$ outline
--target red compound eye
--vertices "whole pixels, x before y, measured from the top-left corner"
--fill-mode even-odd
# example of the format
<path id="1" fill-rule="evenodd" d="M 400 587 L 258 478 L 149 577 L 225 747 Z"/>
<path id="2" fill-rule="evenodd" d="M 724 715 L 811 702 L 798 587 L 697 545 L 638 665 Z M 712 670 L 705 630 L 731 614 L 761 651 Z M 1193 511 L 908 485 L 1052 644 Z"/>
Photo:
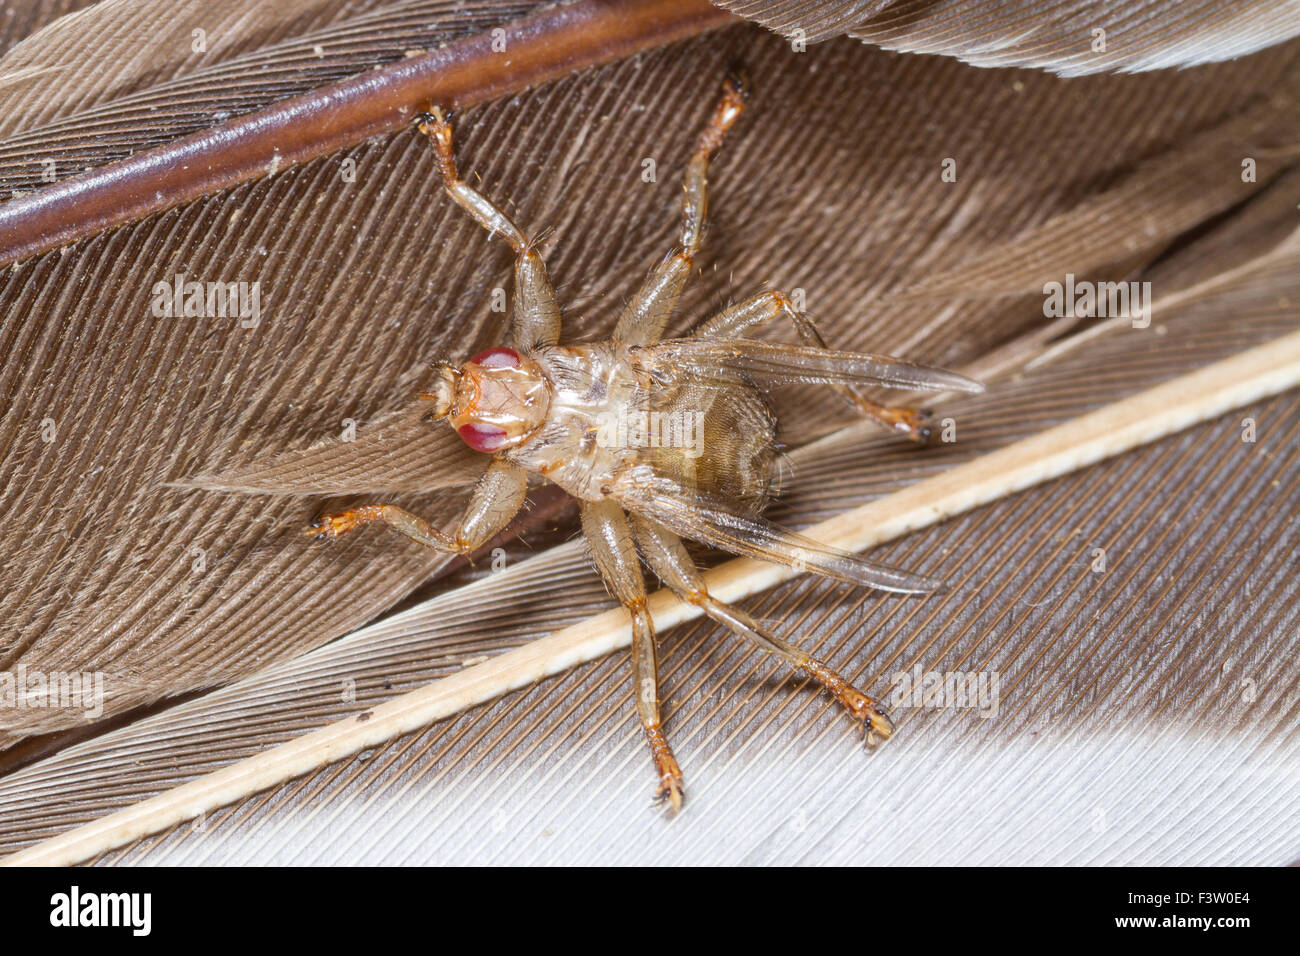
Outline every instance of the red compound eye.
<path id="1" fill-rule="evenodd" d="M 521 360 L 519 355 L 515 350 L 505 347 L 494 347 L 481 352 L 470 359 L 471 363 L 488 368 L 519 367 Z"/>
<path id="2" fill-rule="evenodd" d="M 506 430 L 497 426 L 477 423 L 468 423 L 459 427 L 457 431 L 461 438 L 472 448 L 477 451 L 488 453 L 498 450 L 506 443 L 508 436 Z"/>

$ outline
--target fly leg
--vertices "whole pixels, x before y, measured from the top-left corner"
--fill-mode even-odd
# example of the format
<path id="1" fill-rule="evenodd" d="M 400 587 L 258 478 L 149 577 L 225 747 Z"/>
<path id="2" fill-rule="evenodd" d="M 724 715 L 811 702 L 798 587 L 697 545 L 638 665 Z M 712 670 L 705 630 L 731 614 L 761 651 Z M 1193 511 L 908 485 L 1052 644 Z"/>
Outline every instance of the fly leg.
<path id="1" fill-rule="evenodd" d="M 596 565 L 607 585 L 632 617 L 632 664 L 634 695 L 638 715 L 651 751 L 659 781 L 656 799 L 667 799 L 675 811 L 681 808 L 683 797 L 683 779 L 681 771 L 661 728 L 659 708 L 657 664 L 654 626 L 647 608 L 644 582 L 626 515 L 613 501 L 605 500 L 597 502 L 583 502 L 581 514 L 583 531 L 590 545 Z"/>
<path id="2" fill-rule="evenodd" d="M 678 247 L 653 271 L 621 314 L 612 338 L 634 344 L 648 344 L 658 341 L 672 315 L 700 248 L 707 214 L 707 173 L 711 158 L 743 111 L 747 92 L 745 77 L 735 74 L 727 78 L 719 104 L 701 136 L 684 176 L 682 220 Z"/>
<path id="3" fill-rule="evenodd" d="M 779 292 L 765 292 L 735 304 L 702 323 L 693 334 L 699 338 L 722 339 L 738 338 L 751 329 L 762 326 L 783 315 L 791 322 L 804 345 L 828 350 L 826 342 L 812 321 L 805 315 L 796 310 L 788 296 Z M 919 443 L 929 442 L 933 436 L 929 413 L 911 408 L 886 406 L 872 401 L 858 388 L 848 385 L 834 385 L 835 389 L 860 412 L 892 430 L 898 432 Z"/>
<path id="4" fill-rule="evenodd" d="M 364 524 L 381 521 L 420 544 L 439 551 L 468 556 L 505 528 L 525 502 L 528 475 L 521 469 L 500 459 L 494 459 L 475 488 L 468 506 L 453 535 L 447 535 L 412 513 L 392 505 L 368 505 L 317 517 L 304 533 L 319 539 L 338 537 Z"/>
<path id="5" fill-rule="evenodd" d="M 637 544 L 648 565 L 682 599 L 701 608 L 706 615 L 763 651 L 776 656 L 803 671 L 823 686 L 862 725 L 868 744 L 874 744 L 877 738 L 886 739 L 892 734 L 893 724 L 877 702 L 857 689 L 828 665 L 767 631 L 745 612 L 712 597 L 679 537 L 652 520 L 633 514 L 632 522 Z"/>
<path id="6" fill-rule="evenodd" d="M 501 235 L 515 251 L 515 293 L 512 322 L 512 333 L 515 344 L 524 350 L 558 344 L 560 335 L 561 317 L 554 290 L 541 257 L 532 247 L 525 233 L 489 199 L 459 177 L 455 158 L 452 126 L 438 107 L 432 107 L 419 120 L 418 128 L 430 141 L 434 148 L 437 164 L 445 189 L 450 197 L 493 235 Z"/>

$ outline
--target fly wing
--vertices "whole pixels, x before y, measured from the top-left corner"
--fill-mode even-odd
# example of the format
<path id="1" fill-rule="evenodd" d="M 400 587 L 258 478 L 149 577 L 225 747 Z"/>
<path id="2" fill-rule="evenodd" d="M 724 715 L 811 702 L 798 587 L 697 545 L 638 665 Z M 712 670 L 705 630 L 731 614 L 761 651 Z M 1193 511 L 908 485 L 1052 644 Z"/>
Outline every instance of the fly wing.
<path id="1" fill-rule="evenodd" d="M 744 375 L 756 381 L 777 384 L 801 383 L 895 387 L 941 391 L 982 392 L 983 384 L 958 373 L 916 364 L 888 356 L 831 350 L 814 347 L 740 339 L 720 340 L 684 338 L 665 341 L 643 349 L 643 362 L 653 375 L 657 371 L 666 375 L 683 369 L 707 378 L 719 378 L 726 370 Z"/>
<path id="2" fill-rule="evenodd" d="M 922 593 L 942 591 L 945 587 L 942 581 L 875 562 L 820 543 L 757 516 L 736 515 L 711 499 L 655 472 L 646 465 L 630 469 L 613 483 L 612 494 L 624 509 L 663 524 L 677 534 L 740 555 L 757 558 L 816 573 L 851 584 L 902 593 Z"/>
<path id="3" fill-rule="evenodd" d="M 382 413 L 358 425 L 352 441 L 331 437 L 305 448 L 289 449 L 245 464 L 222 467 L 170 483 L 174 487 L 257 494 L 314 495 L 356 494 L 371 492 L 421 492 L 474 484 L 492 459 L 469 448 L 446 423 L 425 421 L 429 405 L 421 403 Z"/>

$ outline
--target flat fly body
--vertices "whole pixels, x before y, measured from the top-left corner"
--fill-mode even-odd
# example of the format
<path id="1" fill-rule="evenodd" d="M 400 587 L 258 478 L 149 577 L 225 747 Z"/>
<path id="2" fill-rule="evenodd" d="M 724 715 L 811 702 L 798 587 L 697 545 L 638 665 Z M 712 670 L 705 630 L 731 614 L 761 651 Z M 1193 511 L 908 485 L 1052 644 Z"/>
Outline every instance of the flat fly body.
<path id="1" fill-rule="evenodd" d="M 661 725 L 654 626 L 647 608 L 641 560 L 675 593 L 735 635 L 813 677 L 863 725 L 869 743 L 888 737 L 893 727 L 880 705 L 830 667 L 772 632 L 744 611 L 712 597 L 682 542 L 687 537 L 736 554 L 774 561 L 852 584 L 904 593 L 932 592 L 941 583 L 819 544 L 761 517 L 772 492 L 777 454 L 775 419 L 761 387 L 789 383 L 819 383 L 836 389 L 863 414 L 916 441 L 929 439 L 926 417 L 912 409 L 883 406 L 866 398 L 864 386 L 980 392 L 982 385 L 961 375 L 885 356 L 830 350 L 813 322 L 779 292 L 764 292 L 730 306 L 702 322 L 685 338 L 662 337 L 700 250 L 706 214 L 706 178 L 710 160 L 745 108 L 745 84 L 731 76 L 686 170 L 679 245 L 655 268 L 623 311 L 609 341 L 561 345 L 561 313 L 543 261 L 527 236 L 505 213 L 457 174 L 451 124 L 437 107 L 420 118 L 419 130 L 431 140 L 445 191 L 480 224 L 509 243 L 515 252 L 513 308 L 509 341 L 459 364 L 437 363 L 432 384 L 420 397 L 474 449 L 485 456 L 485 470 L 457 527 L 448 534 L 395 505 L 369 505 L 318 517 L 307 533 L 331 539 L 378 520 L 427 547 L 467 556 L 503 530 L 523 505 L 530 476 L 541 476 L 580 501 L 581 525 L 599 573 L 631 616 L 633 696 L 657 774 L 657 795 L 677 810 L 683 801 L 683 776 Z M 800 345 L 754 341 L 748 334 L 774 321 L 791 323 Z"/>

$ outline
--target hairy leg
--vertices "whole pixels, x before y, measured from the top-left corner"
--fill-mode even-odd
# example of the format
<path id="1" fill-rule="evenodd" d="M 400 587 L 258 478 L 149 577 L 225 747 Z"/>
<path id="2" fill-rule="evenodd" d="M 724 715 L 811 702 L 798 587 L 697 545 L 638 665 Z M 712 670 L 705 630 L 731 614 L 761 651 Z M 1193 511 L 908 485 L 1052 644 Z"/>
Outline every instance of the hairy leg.
<path id="1" fill-rule="evenodd" d="M 614 502 L 606 501 L 582 503 L 582 526 L 598 569 L 610 590 L 631 615 L 633 635 L 632 654 L 634 695 L 638 714 L 651 750 L 659 780 L 656 798 L 667 799 L 675 810 L 680 809 L 683 797 L 683 776 L 661 727 L 659 708 L 657 664 L 654 629 L 646 604 L 646 592 L 630 528 L 625 514 Z"/>
<path id="2" fill-rule="evenodd" d="M 553 287 L 547 275 L 544 263 L 523 232 L 509 217 L 487 198 L 459 177 L 455 159 L 452 127 L 440 109 L 434 107 L 420 119 L 419 129 L 433 144 L 439 170 L 447 193 L 493 235 L 501 235 L 515 251 L 515 293 L 512 326 L 513 340 L 518 347 L 525 350 L 558 344 L 560 334 L 561 317 Z"/>
<path id="3" fill-rule="evenodd" d="M 685 284 L 694 266 L 694 260 L 700 248 L 707 215 L 707 173 L 711 157 L 720 146 L 727 132 L 743 112 L 746 91 L 744 78 L 738 75 L 728 77 L 718 106 L 701 136 L 684 176 L 682 222 L 678 246 L 650 275 L 620 316 L 614 334 L 614 339 L 637 344 L 647 344 L 658 341 L 672 315 Z"/>
<path id="4" fill-rule="evenodd" d="M 713 598 L 708 592 L 701 575 L 690 558 L 680 538 L 656 522 L 634 515 L 631 519 L 638 547 L 652 569 L 683 600 L 700 607 L 706 615 L 765 652 L 776 656 L 801 669 L 825 688 L 863 725 L 869 743 L 874 743 L 876 736 L 887 739 L 893 731 L 892 724 L 877 702 L 852 686 L 848 681 L 823 662 L 765 630 L 744 611 Z"/>
<path id="5" fill-rule="evenodd" d="M 433 549 L 468 556 L 505 528 L 524 503 L 527 487 L 527 474 L 522 469 L 499 459 L 494 459 L 474 490 L 469 504 L 453 536 L 444 534 L 416 515 L 392 505 L 366 505 L 335 514 L 320 515 L 304 534 L 320 538 L 335 538 L 363 524 L 381 521 L 415 541 Z"/>
<path id="6" fill-rule="evenodd" d="M 794 308 L 790 299 L 781 292 L 765 292 L 735 304 L 702 323 L 693 333 L 697 338 L 726 339 L 743 337 L 743 333 L 766 324 L 782 315 L 792 323 L 803 344 L 828 350 L 826 342 L 812 321 Z M 870 400 L 859 389 L 849 385 L 831 386 L 862 413 L 890 429 L 921 443 L 928 442 L 933 436 L 927 413 L 912 408 L 885 406 Z"/>

